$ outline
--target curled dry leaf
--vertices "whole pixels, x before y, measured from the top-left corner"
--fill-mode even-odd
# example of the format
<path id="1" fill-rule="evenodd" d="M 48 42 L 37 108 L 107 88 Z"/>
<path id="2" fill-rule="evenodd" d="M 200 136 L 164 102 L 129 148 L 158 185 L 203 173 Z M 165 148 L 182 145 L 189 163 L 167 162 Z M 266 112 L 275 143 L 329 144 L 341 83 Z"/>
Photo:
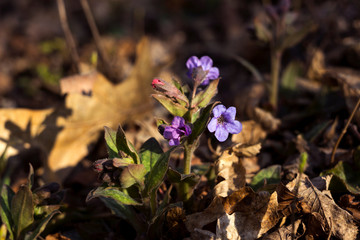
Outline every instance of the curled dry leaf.
<path id="1" fill-rule="evenodd" d="M 261 194 L 253 192 L 246 196 L 236 209 L 233 215 L 224 214 L 221 218 L 218 219 L 216 231 L 216 239 L 230 240 L 235 239 L 240 239 L 244 240 L 257 239 L 267 232 L 273 227 L 275 226 L 279 218 L 277 214 L 277 193 L 275 192 L 270 195 L 268 194 Z"/>
<path id="2" fill-rule="evenodd" d="M 263 238 L 263 240 L 291 240 L 294 238 L 292 237 L 293 229 L 296 234 L 295 239 L 296 239 L 302 236 L 304 234 L 302 233 L 297 233 L 299 229 L 300 225 L 302 227 L 302 231 L 304 232 L 306 228 L 305 229 L 305 225 L 300 218 L 294 222 L 294 225 L 290 224 L 291 225 L 284 225 L 279 228 L 275 231 L 268 235 Z"/>
<path id="3" fill-rule="evenodd" d="M 261 147 L 261 144 L 260 143 L 253 145 L 248 146 L 244 144 L 240 143 L 236 145 L 231 149 L 236 153 L 237 156 L 242 157 L 253 157 L 257 155 L 260 151 Z"/>
<path id="4" fill-rule="evenodd" d="M 281 123 L 280 119 L 275 118 L 271 113 L 264 110 L 260 108 L 256 107 L 254 111 L 255 111 L 255 120 L 262 125 L 263 128 L 271 132 L 272 132 L 276 131 L 279 127 Z"/>
<path id="5" fill-rule="evenodd" d="M 152 90 L 149 82 L 152 77 L 158 74 L 161 66 L 153 65 L 150 53 L 150 40 L 143 38 L 137 47 L 137 56 L 135 65 L 129 77 L 119 84 L 115 85 L 108 81 L 105 77 L 98 73 L 96 75 L 93 87 L 93 92 L 91 97 L 75 93 L 70 93 L 66 97 L 64 106 L 54 109 L 40 110 L 18 109 L 0 109 L 0 153 L 4 150 L 7 141 L 11 146 L 8 156 L 17 152 L 16 150 L 21 149 L 20 145 L 15 146 L 13 142 L 19 139 L 24 139 L 23 135 L 26 135 L 30 145 L 35 145 L 41 147 L 49 158 L 45 164 L 47 181 L 52 181 L 61 182 L 67 175 L 70 171 L 88 152 L 90 144 L 97 140 L 100 136 L 103 126 L 108 126 L 114 128 L 119 124 L 137 117 L 143 116 L 146 110 L 150 110 L 148 99 Z"/>
<path id="6" fill-rule="evenodd" d="M 216 197 L 217 196 L 225 197 L 229 195 L 233 192 L 245 186 L 245 169 L 242 164 L 242 158 L 237 157 L 234 152 L 230 153 L 229 150 L 223 152 L 223 154 L 219 158 L 216 164 L 216 169 L 218 173 L 218 178 L 220 177 L 224 179 L 224 180 L 218 183 L 214 189 Z"/>
<path id="7" fill-rule="evenodd" d="M 324 230 L 327 235 L 335 236 L 336 238 L 348 240 L 352 239 L 356 239 L 358 233 L 358 229 L 356 225 L 352 216 L 345 210 L 339 207 L 334 201 L 328 191 L 321 191 L 315 187 L 312 183 L 307 177 L 303 177 L 300 182 L 300 186 L 298 192 L 298 198 L 302 198 L 305 204 L 310 207 L 311 213 L 319 223 L 322 226 L 324 226 Z M 298 177 L 294 180 L 286 185 L 291 192 L 295 187 Z"/>
<path id="8" fill-rule="evenodd" d="M 232 141 L 236 143 L 240 143 L 250 145 L 254 145 L 261 142 L 266 138 L 267 134 L 267 133 L 262 127 L 260 124 L 252 120 L 248 121 L 246 121 L 242 122 L 243 127 L 242 131 L 238 134 L 236 134 L 232 135 Z"/>

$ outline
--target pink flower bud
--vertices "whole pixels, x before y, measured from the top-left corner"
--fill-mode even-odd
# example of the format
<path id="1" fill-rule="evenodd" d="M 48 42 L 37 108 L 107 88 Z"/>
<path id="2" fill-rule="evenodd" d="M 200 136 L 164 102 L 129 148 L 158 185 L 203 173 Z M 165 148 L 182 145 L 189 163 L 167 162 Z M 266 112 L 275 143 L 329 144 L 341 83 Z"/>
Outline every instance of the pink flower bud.
<path id="1" fill-rule="evenodd" d="M 166 85 L 159 79 L 153 79 L 152 84 L 152 86 L 155 90 L 157 86 L 158 85 Z"/>

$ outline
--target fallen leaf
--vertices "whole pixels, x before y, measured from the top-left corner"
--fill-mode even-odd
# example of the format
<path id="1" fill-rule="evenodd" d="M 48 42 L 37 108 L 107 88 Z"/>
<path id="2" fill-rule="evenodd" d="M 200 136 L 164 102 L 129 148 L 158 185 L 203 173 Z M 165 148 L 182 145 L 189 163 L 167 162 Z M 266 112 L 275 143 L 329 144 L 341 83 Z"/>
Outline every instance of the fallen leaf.
<path id="1" fill-rule="evenodd" d="M 357 239 L 358 229 L 353 218 L 349 213 L 341 208 L 335 203 L 330 194 L 327 190 L 322 191 L 318 190 L 305 175 L 300 181 L 300 185 L 298 191 L 298 198 L 302 198 L 302 201 L 310 207 L 312 215 L 317 216 L 316 219 L 318 219 L 319 223 L 324 226 L 325 233 L 340 239 Z M 291 192 L 294 189 L 298 178 L 297 178 L 285 186 L 288 188 Z"/>
<path id="2" fill-rule="evenodd" d="M 48 157 L 45 167 L 45 178 L 49 181 L 55 181 L 60 182 L 67 176 L 73 166 L 77 164 L 88 152 L 91 143 L 98 139 L 104 126 L 115 128 L 119 123 L 123 123 L 142 115 L 148 111 L 151 103 L 148 97 L 152 91 L 150 81 L 159 71 L 161 66 L 152 64 L 152 58 L 150 54 L 151 44 L 150 40 L 143 38 L 137 46 L 137 56 L 135 65 L 130 76 L 121 83 L 116 85 L 113 84 L 106 79 L 101 74 L 97 73 L 93 88 L 93 92 L 91 97 L 82 95 L 77 93 L 71 93 L 66 96 L 64 107 L 53 109 L 40 110 L 18 109 L 0 109 L 0 137 L 2 141 L 0 148 L 0 153 L 5 147 L 7 141 L 11 144 L 9 154 L 17 153 L 14 148 L 21 149 L 19 145 L 14 145 L 12 140 L 23 138 L 18 133 L 25 133 L 28 137 L 30 145 L 40 146 L 44 151 Z"/>
<path id="3" fill-rule="evenodd" d="M 242 164 L 242 159 L 234 154 L 236 153 L 230 153 L 228 149 L 220 156 L 216 164 L 216 170 L 218 173 L 218 178 L 223 178 L 224 179 L 215 186 L 214 190 L 216 196 L 225 197 L 229 195 L 233 192 L 245 186 L 245 169 Z"/>
<path id="4" fill-rule="evenodd" d="M 264 129 L 269 131 L 272 132 L 276 131 L 279 127 L 281 123 L 280 119 L 275 118 L 271 113 L 264 110 L 260 108 L 256 107 L 254 110 L 255 114 L 255 121 L 261 124 Z"/>
<path id="5" fill-rule="evenodd" d="M 95 71 L 92 72 L 87 74 L 80 75 L 76 75 L 64 78 L 60 80 L 60 84 L 61 94 L 72 93 L 80 93 L 78 94 L 86 93 L 90 93 L 93 89 L 94 84 L 97 79 L 97 75 Z"/>
<path id="6" fill-rule="evenodd" d="M 232 215 L 225 214 L 220 218 L 218 219 L 216 231 L 216 239 L 228 240 L 237 239 L 245 240 L 256 239 L 260 237 L 270 230 L 271 228 L 275 226 L 279 218 L 277 212 L 277 194 L 275 191 L 272 195 L 266 194 L 250 193 L 247 200 L 241 204 L 239 206 Z"/>
<path id="7" fill-rule="evenodd" d="M 301 226 L 304 228 L 305 228 L 305 226 L 301 219 L 299 219 L 295 221 L 294 224 L 284 225 L 277 229 L 275 231 L 268 235 L 263 238 L 263 240 L 290 240 L 300 238 L 304 233 L 303 233 L 298 234 L 299 227 Z M 296 235 L 295 235 L 293 239 L 292 233 L 295 232 Z M 303 229 L 304 232 L 306 231 Z"/>
<path id="8" fill-rule="evenodd" d="M 254 145 L 261 142 L 266 139 L 267 134 L 260 124 L 252 120 L 248 121 L 246 121 L 242 122 L 243 127 L 242 131 L 238 134 L 236 134 L 232 135 L 232 141 L 236 143 L 241 143 L 249 145 Z"/>

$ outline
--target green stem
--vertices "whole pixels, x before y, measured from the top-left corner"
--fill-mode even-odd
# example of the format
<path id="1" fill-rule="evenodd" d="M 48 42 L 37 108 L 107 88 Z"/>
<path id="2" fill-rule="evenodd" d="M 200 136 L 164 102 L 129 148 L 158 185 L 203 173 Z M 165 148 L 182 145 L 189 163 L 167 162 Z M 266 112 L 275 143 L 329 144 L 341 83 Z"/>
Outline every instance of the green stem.
<path id="1" fill-rule="evenodd" d="M 151 191 L 150 196 L 150 200 L 151 216 L 153 217 L 155 216 L 157 209 L 157 191 Z"/>
<path id="2" fill-rule="evenodd" d="M 271 80 L 270 99 L 270 103 L 275 110 L 276 112 L 278 100 L 279 77 L 279 75 L 281 67 L 281 58 L 282 52 L 277 50 L 275 50 L 273 49 L 271 53 Z"/>

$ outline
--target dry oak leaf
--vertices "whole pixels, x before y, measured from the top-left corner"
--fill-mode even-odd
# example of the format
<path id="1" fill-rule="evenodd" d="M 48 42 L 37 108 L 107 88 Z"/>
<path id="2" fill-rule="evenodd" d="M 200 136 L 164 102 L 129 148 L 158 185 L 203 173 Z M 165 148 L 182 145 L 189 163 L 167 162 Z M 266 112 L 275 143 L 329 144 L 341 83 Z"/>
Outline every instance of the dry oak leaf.
<path id="1" fill-rule="evenodd" d="M 7 141 L 11 145 L 8 155 L 13 154 L 20 148 L 18 143 L 17 145 L 12 144 L 22 138 L 21 134 L 25 133 L 31 146 L 34 145 L 43 149 L 48 158 L 45 164 L 45 177 L 47 181 L 56 181 L 61 182 L 68 174 L 73 166 L 74 166 L 87 154 L 91 143 L 97 140 L 100 136 L 103 126 L 116 127 L 119 123 L 123 123 L 142 115 L 150 109 L 150 105 L 149 96 L 152 90 L 150 82 L 153 76 L 157 75 L 161 67 L 152 65 L 152 56 L 150 55 L 151 43 L 149 39 L 143 38 L 139 43 L 137 47 L 137 55 L 135 65 L 129 77 L 119 84 L 115 85 L 110 82 L 100 74 L 94 72 L 92 77 L 96 78 L 94 82 L 92 96 L 87 96 L 76 93 L 71 93 L 66 96 L 64 107 L 42 110 L 16 109 L 0 109 L 0 152 L 4 151 Z"/>
<path id="2" fill-rule="evenodd" d="M 214 188 L 215 194 L 217 196 L 225 197 L 229 195 L 233 192 L 245 186 L 245 175 L 246 171 L 242 164 L 242 158 L 236 156 L 234 152 L 230 152 L 230 150 L 225 150 L 222 154 L 217 161 L 216 164 L 217 177 L 223 180 L 217 184 Z"/>
<path id="3" fill-rule="evenodd" d="M 324 230 L 326 234 L 333 236 L 337 238 L 347 240 L 351 240 L 356 239 L 358 233 L 358 229 L 356 225 L 352 216 L 345 210 L 341 208 L 335 203 L 330 194 L 327 190 L 321 191 L 313 185 L 313 184 L 306 176 L 301 179 L 300 184 L 298 191 L 298 198 L 302 198 L 302 201 L 310 207 L 311 214 L 319 221 L 319 225 L 324 226 Z M 298 178 L 297 178 L 285 186 L 291 191 L 295 188 Z"/>
<path id="4" fill-rule="evenodd" d="M 232 135 L 232 142 L 250 145 L 254 145 L 259 143 L 266 139 L 267 133 L 262 127 L 260 124 L 252 120 L 248 121 L 246 121 L 242 122 L 243 127 L 242 131 L 238 134 L 236 134 Z"/>
<path id="5" fill-rule="evenodd" d="M 277 193 L 274 192 L 270 195 L 266 192 L 257 193 L 253 192 L 249 192 L 247 196 L 234 207 L 235 211 L 234 213 L 230 215 L 226 213 L 219 218 L 217 222 L 216 233 L 216 239 L 227 240 L 239 239 L 244 240 L 249 240 L 256 239 L 262 236 L 277 224 L 279 218 L 277 212 Z"/>

